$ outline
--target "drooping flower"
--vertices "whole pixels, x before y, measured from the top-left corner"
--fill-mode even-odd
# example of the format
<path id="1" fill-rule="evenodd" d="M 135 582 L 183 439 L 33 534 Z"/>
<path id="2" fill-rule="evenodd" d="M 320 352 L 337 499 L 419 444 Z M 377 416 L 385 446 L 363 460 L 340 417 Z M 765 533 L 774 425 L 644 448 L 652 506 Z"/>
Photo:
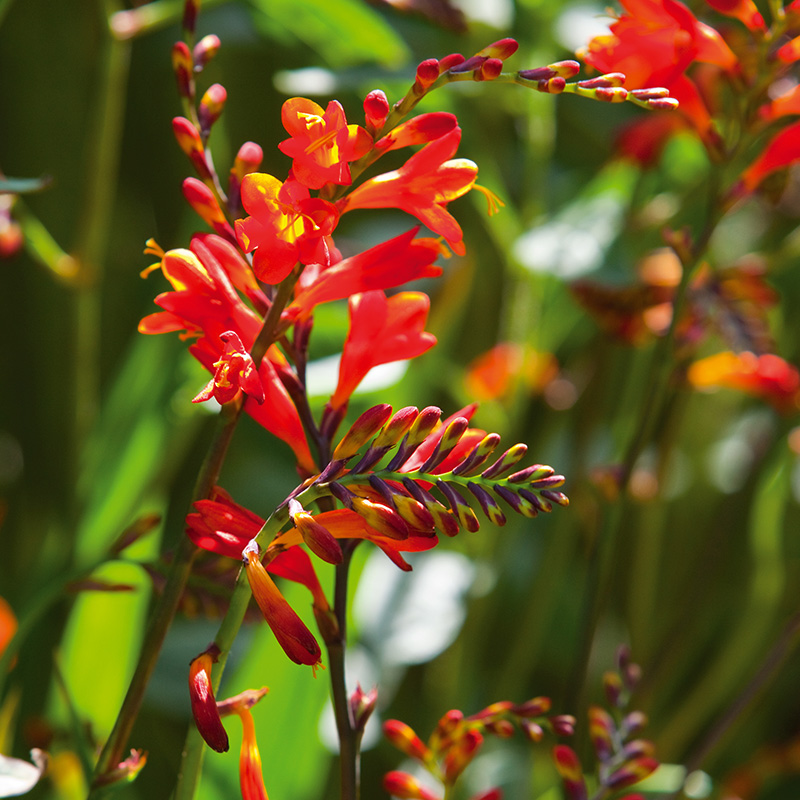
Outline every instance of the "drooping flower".
<path id="1" fill-rule="evenodd" d="M 731 72 L 737 69 L 739 61 L 716 30 L 698 20 L 686 6 L 676 0 L 620 0 L 626 11 L 611 26 L 611 34 L 594 37 L 580 54 L 586 63 L 605 73 L 620 72 L 626 76 L 625 86 L 629 90 L 664 86 L 679 103 L 679 110 L 693 125 L 704 139 L 715 142 L 717 135 L 712 124 L 709 111 L 692 79 L 685 74 L 693 62 L 709 63 Z"/>
<path id="2" fill-rule="evenodd" d="M 243 177 L 241 187 L 242 204 L 250 217 L 235 222 L 236 237 L 246 253 L 253 252 L 253 268 L 259 279 L 271 284 L 277 284 L 287 277 L 297 262 L 330 264 L 333 247 L 330 237 L 338 221 L 338 212 L 335 206 L 319 198 L 311 198 L 307 187 L 292 178 L 283 183 L 273 176 L 263 173 L 252 172 Z"/>
<path id="3" fill-rule="evenodd" d="M 212 664 L 217 661 L 220 651 L 217 645 L 213 644 L 191 662 L 189 677 L 189 690 L 191 707 L 196 726 L 202 737 L 211 748 L 218 752 L 226 752 L 229 747 L 228 736 L 222 724 L 214 695 L 211 679 Z"/>
<path id="4" fill-rule="evenodd" d="M 399 169 L 370 178 L 338 202 L 341 213 L 359 208 L 398 208 L 416 217 L 432 231 L 444 237 L 456 253 L 463 254 L 465 250 L 462 239 L 463 233 L 457 221 L 446 209 L 447 204 L 467 193 L 475 185 L 478 169 L 475 163 L 467 159 L 453 159 L 461 137 L 461 129 L 457 127 L 448 133 L 431 142 L 409 158 Z"/>
<path id="5" fill-rule="evenodd" d="M 257 545 L 246 547 L 243 554 L 246 574 L 254 597 L 264 617 L 287 656 L 296 663 L 315 667 L 320 663 L 321 651 L 316 639 L 282 595 L 257 555 Z"/>
<path id="6" fill-rule="evenodd" d="M 279 143 L 279 150 L 293 159 L 292 170 L 295 178 L 310 189 L 320 189 L 327 183 L 349 185 L 351 181 L 349 162 L 356 160 L 369 151 L 373 143 L 372 136 L 363 128 L 354 124 L 348 125 L 341 104 L 335 100 L 330 101 L 325 111 L 315 102 L 305 98 L 296 97 L 286 101 L 283 105 L 281 115 L 283 124 L 291 138 Z"/>
<path id="7" fill-rule="evenodd" d="M 419 292 L 402 292 L 387 298 L 383 291 L 377 290 L 351 296 L 349 303 L 350 319 L 350 328 L 344 345 L 337 387 L 331 401 L 332 407 L 338 408 L 347 403 L 354 390 L 370 370 L 377 365 L 416 357 L 430 349 L 436 342 L 436 338 L 424 330 L 427 319 L 430 303 L 428 296 Z"/>

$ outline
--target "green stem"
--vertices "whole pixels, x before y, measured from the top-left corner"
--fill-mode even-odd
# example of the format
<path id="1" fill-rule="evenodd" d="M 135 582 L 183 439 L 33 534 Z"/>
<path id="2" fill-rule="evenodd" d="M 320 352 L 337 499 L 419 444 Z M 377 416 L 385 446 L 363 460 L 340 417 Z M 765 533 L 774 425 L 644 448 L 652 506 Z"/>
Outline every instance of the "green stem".
<path id="1" fill-rule="evenodd" d="M 329 660 L 330 676 L 334 711 L 340 747 L 340 774 L 341 800 L 360 800 L 360 757 L 359 746 L 360 734 L 355 728 L 354 722 L 351 717 L 346 685 L 345 659 L 346 639 L 346 622 L 349 569 L 356 542 L 351 540 L 343 548 L 344 557 L 342 563 L 337 566 L 334 593 L 334 611 L 339 627 L 339 635 L 334 641 L 326 641 Z"/>

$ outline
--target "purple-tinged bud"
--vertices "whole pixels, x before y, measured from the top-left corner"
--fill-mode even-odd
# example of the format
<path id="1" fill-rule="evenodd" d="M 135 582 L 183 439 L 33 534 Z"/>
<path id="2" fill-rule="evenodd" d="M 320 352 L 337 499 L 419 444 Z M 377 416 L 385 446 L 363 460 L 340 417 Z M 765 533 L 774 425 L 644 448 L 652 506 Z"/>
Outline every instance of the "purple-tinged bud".
<path id="1" fill-rule="evenodd" d="M 637 733 L 645 728 L 648 722 L 647 716 L 642 711 L 632 711 L 623 718 L 622 727 L 623 738 Z"/>
<path id="2" fill-rule="evenodd" d="M 519 493 L 515 492 L 507 487 L 502 485 L 497 485 L 492 487 L 495 493 L 503 500 L 517 513 L 529 518 L 533 518 L 537 516 L 539 512 L 538 504 L 531 503 L 528 499 L 521 497 Z"/>
<path id="3" fill-rule="evenodd" d="M 505 473 L 509 471 L 523 458 L 527 451 L 527 445 L 519 443 L 506 450 L 496 462 L 481 473 L 481 477 L 487 479 L 491 480 L 499 478 Z"/>
<path id="4" fill-rule="evenodd" d="M 505 38 L 492 43 L 481 50 L 475 55 L 492 59 L 498 59 L 502 61 L 506 59 L 515 53 L 519 46 L 517 41 L 512 38 Z"/>
<path id="5" fill-rule="evenodd" d="M 475 73 L 475 79 L 481 81 L 487 81 L 496 79 L 502 72 L 503 66 L 503 61 L 498 58 L 488 58 Z"/>
<path id="6" fill-rule="evenodd" d="M 603 783 L 610 789 L 621 789 L 635 784 L 643 780 L 655 771 L 660 763 L 655 759 L 647 757 L 642 757 L 629 762 L 609 776 Z"/>
<path id="7" fill-rule="evenodd" d="M 484 513 L 491 522 L 497 526 L 503 526 L 506 522 L 506 517 L 497 502 L 488 491 L 481 486 L 470 481 L 466 486 L 469 490 L 478 501 Z"/>
<path id="8" fill-rule="evenodd" d="M 485 726 L 485 730 L 494 734 L 499 738 L 510 738 L 514 735 L 515 729 L 514 725 L 509 720 L 501 719 L 488 722 Z"/>
<path id="9" fill-rule="evenodd" d="M 493 453 L 500 441 L 500 434 L 492 433 L 483 438 L 470 452 L 463 461 L 452 470 L 452 475 L 469 476 L 477 472 Z"/>
<path id="10" fill-rule="evenodd" d="M 586 89 L 591 89 L 615 87 L 620 87 L 624 86 L 626 76 L 622 73 L 608 73 L 589 79 L 577 82 L 577 86 Z"/>
<path id="11" fill-rule="evenodd" d="M 380 404 L 365 411 L 353 424 L 334 450 L 333 456 L 334 460 L 346 460 L 354 456 L 364 444 L 376 434 L 384 425 L 390 417 L 392 410 L 391 406 L 387 404 Z"/>
<path id="12" fill-rule="evenodd" d="M 624 102 L 628 97 L 628 91 L 622 87 L 601 87 L 594 90 L 595 98 L 600 101 L 614 103 Z"/>
<path id="13" fill-rule="evenodd" d="M 396 540 L 406 539 L 409 535 L 409 527 L 398 513 L 386 505 L 374 502 L 354 494 L 352 498 L 352 510 L 358 514 L 373 528 L 380 534 Z"/>
<path id="14" fill-rule="evenodd" d="M 433 753 L 410 726 L 400 720 L 390 719 L 383 723 L 383 733 L 390 743 L 404 754 L 423 763 L 430 762 L 433 757 Z"/>
<path id="15" fill-rule="evenodd" d="M 541 499 L 541 509 L 549 512 L 551 510 L 551 506 L 543 501 L 548 500 L 558 505 L 565 507 L 569 506 L 569 498 L 564 493 L 552 491 L 548 489 L 544 489 L 540 491 Z"/>
<path id="16" fill-rule="evenodd" d="M 331 493 L 344 507 L 352 510 L 355 496 L 348 488 L 341 484 L 332 481 L 329 486 Z"/>
<path id="17" fill-rule="evenodd" d="M 541 742 L 544 736 L 544 730 L 540 725 L 527 719 L 522 719 L 519 724 L 523 733 L 528 740 L 536 743 Z"/>
<path id="18" fill-rule="evenodd" d="M 440 479 L 435 483 L 449 503 L 461 526 L 471 532 L 475 532 L 479 529 L 480 525 L 479 521 L 473 510 L 456 489 L 446 482 Z"/>
<path id="19" fill-rule="evenodd" d="M 416 535 L 435 536 L 435 520 L 433 515 L 423 503 L 403 492 L 393 488 L 377 476 L 370 475 L 370 484 L 382 494 L 390 505 L 394 507 L 403 519 L 413 530 Z"/>
<path id="20" fill-rule="evenodd" d="M 550 489 L 554 489 L 562 485 L 565 481 L 565 477 L 562 475 L 550 474 L 539 478 L 535 478 L 530 481 L 528 488 L 537 490 Z"/>
<path id="21" fill-rule="evenodd" d="M 195 126 L 190 120 L 179 116 L 172 119 L 173 133 L 180 148 L 190 159 L 201 178 L 207 178 L 211 175 L 206 162 L 204 146 L 199 132 Z"/>
<path id="22" fill-rule="evenodd" d="M 524 488 L 520 488 L 518 491 L 520 496 L 527 501 L 540 512 L 549 513 L 552 509 L 551 503 L 532 492 Z"/>
<path id="23" fill-rule="evenodd" d="M 616 662 L 619 670 L 624 671 L 631 662 L 631 654 L 629 646 L 626 644 L 621 644 L 618 648 L 616 654 Z"/>
<path id="24" fill-rule="evenodd" d="M 666 110 L 671 111 L 679 109 L 679 101 L 672 97 L 665 97 L 663 98 L 656 98 L 648 100 L 647 103 L 648 107 L 654 110 Z"/>
<path id="25" fill-rule="evenodd" d="M 429 473 L 445 460 L 445 459 L 458 444 L 461 438 L 466 431 L 469 425 L 468 419 L 462 417 L 456 417 L 446 427 L 439 441 L 433 451 L 423 464 L 419 467 L 418 471 L 424 473 Z"/>
<path id="26" fill-rule="evenodd" d="M 626 760 L 636 759 L 646 757 L 652 757 L 655 752 L 655 747 L 652 741 L 641 739 L 636 739 L 625 744 L 621 752 L 622 756 Z"/>
<path id="27" fill-rule="evenodd" d="M 194 47 L 192 52 L 193 60 L 194 72 L 199 73 L 217 54 L 220 48 L 221 44 L 219 37 L 213 34 L 209 34 L 200 39 Z"/>
<path id="28" fill-rule="evenodd" d="M 559 76 L 557 76 L 545 81 L 539 81 L 537 88 L 540 92 L 552 94 L 559 94 L 563 92 L 566 86 L 566 79 Z"/>
<path id="29" fill-rule="evenodd" d="M 394 471 L 400 468 L 411 456 L 427 437 L 433 432 L 440 423 L 442 411 L 437 407 L 431 406 L 423 409 L 414 420 L 406 436 L 395 455 L 385 469 Z"/>
<path id="30" fill-rule="evenodd" d="M 554 474 L 553 468 L 545 465 L 536 464 L 525 468 L 512 474 L 507 478 L 508 482 L 513 483 L 537 482 L 542 479 L 548 478 Z"/>
<path id="31" fill-rule="evenodd" d="M 485 56 L 475 55 L 466 59 L 465 59 L 449 68 L 449 72 L 455 74 L 460 74 L 470 72 L 479 69 L 486 60 L 487 60 Z"/>
<path id="32" fill-rule="evenodd" d="M 664 87 L 655 87 L 653 88 L 647 88 L 630 90 L 630 94 L 635 98 L 642 101 L 669 97 L 669 90 Z"/>
<path id="33" fill-rule="evenodd" d="M 563 60 L 548 65 L 548 68 L 554 71 L 560 77 L 567 79 L 574 77 L 580 70 L 581 66 L 579 62 L 574 60 Z"/>
<path id="34" fill-rule="evenodd" d="M 385 93 L 381 90 L 377 89 L 368 93 L 365 98 L 363 105 L 365 116 L 366 127 L 372 133 L 374 133 L 382 128 L 390 111 L 390 105 Z"/>
<path id="35" fill-rule="evenodd" d="M 572 736 L 574 733 L 574 728 L 576 721 L 575 716 L 563 714 L 550 717 L 549 720 L 554 733 L 559 736 Z"/>
<path id="36" fill-rule="evenodd" d="M 301 534 L 304 542 L 312 552 L 328 563 L 335 564 L 342 564 L 343 556 L 341 547 L 335 537 L 324 526 L 317 522 L 311 514 L 304 510 L 302 506 L 296 499 L 292 498 L 288 503 L 289 514 L 293 523 Z"/>
<path id="37" fill-rule="evenodd" d="M 641 679 L 642 675 L 641 667 L 637 664 L 632 662 L 627 664 L 622 673 L 622 679 L 627 689 L 632 692 L 638 685 Z"/>
<path id="38" fill-rule="evenodd" d="M 621 702 L 623 686 L 621 677 L 617 672 L 611 671 L 606 671 L 603 676 L 603 687 L 609 705 L 619 708 L 625 705 Z"/>
<path id="39" fill-rule="evenodd" d="M 516 706 L 512 709 L 512 713 L 518 717 L 531 718 L 541 716 L 550 711 L 552 704 L 550 697 L 540 696 L 531 699 L 521 704 Z"/>
<path id="40" fill-rule="evenodd" d="M 386 424 L 377 436 L 374 443 L 376 447 L 391 447 L 397 444 L 404 435 L 408 432 L 419 415 L 419 411 L 416 407 L 410 406 L 398 410 L 394 415 Z"/>
<path id="41" fill-rule="evenodd" d="M 523 70 L 519 70 L 517 74 L 521 79 L 537 82 L 542 81 L 546 81 L 553 77 L 556 77 L 558 74 L 551 66 Z"/>
<path id="42" fill-rule="evenodd" d="M 182 19 L 182 27 L 185 32 L 190 35 L 194 35 L 196 25 L 196 21 L 199 10 L 200 0 L 185 0 L 184 5 Z"/>
<path id="43" fill-rule="evenodd" d="M 198 117 L 200 124 L 202 135 L 207 137 L 212 126 L 222 113 L 227 97 L 226 89 L 219 83 L 211 85 L 204 94 L 200 102 L 198 109 Z"/>
<path id="44" fill-rule="evenodd" d="M 376 706 L 378 695 L 377 687 L 373 687 L 369 692 L 364 692 L 359 683 L 349 700 L 350 710 L 350 715 L 356 731 L 364 732 L 363 731 Z"/>
<path id="45" fill-rule="evenodd" d="M 452 69 L 465 61 L 465 57 L 458 53 L 452 53 L 439 60 L 438 65 L 439 73 L 441 74 Z"/>
<path id="46" fill-rule="evenodd" d="M 611 755 L 613 751 L 613 740 L 616 730 L 613 719 L 604 709 L 598 706 L 592 706 L 588 709 L 589 725 L 589 733 L 596 755 L 600 761 L 606 761 Z"/>
<path id="47" fill-rule="evenodd" d="M 174 44 L 171 53 L 172 67 L 176 78 L 179 94 L 182 97 L 190 100 L 194 100 L 194 93 L 193 62 L 191 53 L 185 42 L 179 41 Z"/>
<path id="48" fill-rule="evenodd" d="M 458 523 L 455 517 L 435 498 L 426 490 L 410 478 L 403 478 L 403 483 L 410 495 L 422 504 L 431 514 L 434 520 L 435 528 L 449 537 L 455 536 L 459 531 Z"/>

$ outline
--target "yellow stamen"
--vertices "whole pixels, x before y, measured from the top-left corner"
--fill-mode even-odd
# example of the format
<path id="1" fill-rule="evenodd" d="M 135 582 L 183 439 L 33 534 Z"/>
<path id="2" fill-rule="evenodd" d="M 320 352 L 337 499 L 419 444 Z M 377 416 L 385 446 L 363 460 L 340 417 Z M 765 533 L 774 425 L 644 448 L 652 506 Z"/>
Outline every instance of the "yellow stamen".
<path id="1" fill-rule="evenodd" d="M 488 206 L 488 215 L 491 216 L 499 212 L 500 208 L 505 206 L 504 202 L 493 192 L 485 187 L 475 183 L 472 188 L 482 193 L 486 197 Z"/>

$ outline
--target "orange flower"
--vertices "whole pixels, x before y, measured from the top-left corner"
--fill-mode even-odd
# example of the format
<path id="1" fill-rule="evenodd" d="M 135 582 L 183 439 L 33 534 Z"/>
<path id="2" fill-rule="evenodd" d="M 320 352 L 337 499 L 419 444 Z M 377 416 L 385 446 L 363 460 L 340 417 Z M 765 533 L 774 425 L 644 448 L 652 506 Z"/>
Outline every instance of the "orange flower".
<path id="1" fill-rule="evenodd" d="M 279 643 L 291 660 L 298 664 L 304 664 L 315 667 L 320 663 L 321 651 L 315 638 L 283 596 L 273 581 L 256 553 L 251 549 L 246 549 L 244 554 L 246 575 L 255 599 L 265 619 Z"/>
<path id="2" fill-rule="evenodd" d="M 430 349 L 436 342 L 436 337 L 424 331 L 430 304 L 429 296 L 419 292 L 402 292 L 387 298 L 383 291 L 377 290 L 351 296 L 349 303 L 350 327 L 344 346 L 336 391 L 331 399 L 331 404 L 335 409 L 345 405 L 360 382 L 372 368 L 378 365 L 416 357 Z"/>
<path id="3" fill-rule="evenodd" d="M 290 179 L 283 183 L 271 175 L 253 172 L 243 178 L 241 188 L 242 204 L 250 216 L 235 223 L 237 239 L 246 253 L 254 252 L 253 267 L 257 277 L 270 284 L 277 284 L 287 277 L 297 262 L 330 264 L 333 245 L 329 238 L 338 221 L 338 212 L 335 206 L 320 198 L 311 198 L 308 189 L 297 181 Z"/>
<path id="4" fill-rule="evenodd" d="M 368 152 L 374 142 L 366 130 L 355 124 L 347 125 L 344 110 L 338 101 L 332 100 L 324 111 L 317 103 L 305 98 L 293 98 L 284 102 L 281 113 L 283 125 L 292 138 L 279 143 L 279 150 L 293 159 L 292 172 L 295 178 L 310 189 L 320 189 L 327 183 L 350 185 L 351 179 L 348 162 L 356 160 Z"/>
<path id="5" fill-rule="evenodd" d="M 751 352 L 734 353 L 725 351 L 694 362 L 689 368 L 687 376 L 690 385 L 700 389 L 729 388 L 738 390 L 770 402 L 779 410 L 787 413 L 797 411 L 800 394 L 800 372 L 777 355 L 769 354 L 758 356 Z"/>
<path id="6" fill-rule="evenodd" d="M 312 265 L 302 272 L 295 300 L 285 312 L 288 319 L 308 317 L 316 305 L 349 297 L 355 294 L 372 290 L 392 288 L 425 277 L 437 277 L 443 271 L 433 263 L 441 251 L 439 244 L 430 239 L 414 239 L 417 229 L 412 230 L 324 269 Z"/>
<path id="7" fill-rule="evenodd" d="M 0 595 L 0 656 L 2 654 L 16 633 L 17 627 L 17 620 L 10 606 L 4 598 Z"/>
<path id="8" fill-rule="evenodd" d="M 397 170 L 374 177 L 359 186 L 337 204 L 342 213 L 359 208 L 399 208 L 416 217 L 432 231 L 443 236 L 456 253 L 463 254 L 465 250 L 462 240 L 463 233 L 458 223 L 445 207 L 450 202 L 467 193 L 475 185 L 478 169 L 475 163 L 466 159 L 450 160 L 457 150 L 462 130 L 458 126 L 445 135 L 429 143 Z"/>

